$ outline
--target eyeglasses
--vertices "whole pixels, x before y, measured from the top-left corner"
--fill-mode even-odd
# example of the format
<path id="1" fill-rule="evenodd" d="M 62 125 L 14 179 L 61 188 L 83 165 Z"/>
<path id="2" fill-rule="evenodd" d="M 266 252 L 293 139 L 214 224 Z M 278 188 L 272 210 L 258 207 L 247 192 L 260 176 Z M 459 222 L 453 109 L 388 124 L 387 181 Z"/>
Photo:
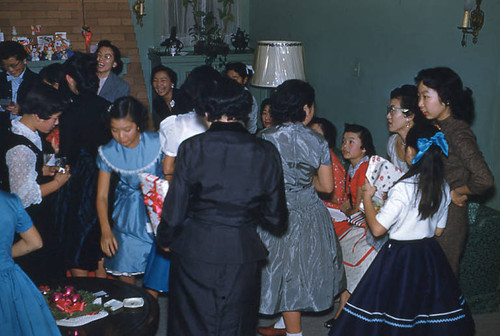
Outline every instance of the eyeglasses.
<path id="1" fill-rule="evenodd" d="M 399 107 L 391 106 L 387 106 L 386 114 L 389 113 L 390 113 L 392 117 L 396 111 L 402 111 L 400 112 L 405 113 L 409 112 L 409 109 Z"/>
<path id="2" fill-rule="evenodd" d="M 113 56 L 114 55 L 108 54 L 97 54 L 97 58 L 103 58 L 107 60 L 110 60 Z"/>

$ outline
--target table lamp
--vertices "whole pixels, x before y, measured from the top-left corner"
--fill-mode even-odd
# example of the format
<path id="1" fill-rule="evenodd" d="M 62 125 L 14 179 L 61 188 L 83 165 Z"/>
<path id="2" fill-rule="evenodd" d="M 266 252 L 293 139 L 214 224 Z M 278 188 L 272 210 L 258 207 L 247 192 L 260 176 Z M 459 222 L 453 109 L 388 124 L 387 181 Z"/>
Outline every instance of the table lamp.
<path id="1" fill-rule="evenodd" d="M 275 88 L 287 80 L 292 79 L 298 79 L 305 80 L 304 54 L 302 42 L 294 41 L 258 41 L 254 55 L 254 61 L 253 66 L 255 72 L 251 79 L 251 85 L 266 88 Z"/>

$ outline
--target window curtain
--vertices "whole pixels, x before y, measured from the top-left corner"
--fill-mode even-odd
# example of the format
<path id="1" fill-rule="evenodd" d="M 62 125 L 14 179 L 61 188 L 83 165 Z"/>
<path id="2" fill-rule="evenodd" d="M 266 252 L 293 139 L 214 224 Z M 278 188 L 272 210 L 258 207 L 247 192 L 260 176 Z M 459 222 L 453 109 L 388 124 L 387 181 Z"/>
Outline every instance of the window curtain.
<path id="1" fill-rule="evenodd" d="M 183 5 L 183 0 L 164 0 L 164 6 L 165 10 L 164 15 L 164 24 L 162 40 L 170 36 L 171 27 L 176 26 L 177 28 L 177 38 L 181 40 L 184 44 L 184 46 L 192 46 L 194 42 L 189 34 L 189 29 L 193 26 L 194 22 L 193 15 L 191 7 L 185 8 Z M 228 23 L 225 39 L 226 43 L 230 43 L 231 34 L 236 32 L 236 28 L 240 26 L 239 1 L 235 0 L 231 11 L 234 17 L 234 21 Z M 201 10 L 205 12 L 213 11 L 221 28 L 223 26 L 219 19 L 218 12 L 218 8 L 222 8 L 222 4 L 219 3 L 218 0 L 198 0 Z"/>

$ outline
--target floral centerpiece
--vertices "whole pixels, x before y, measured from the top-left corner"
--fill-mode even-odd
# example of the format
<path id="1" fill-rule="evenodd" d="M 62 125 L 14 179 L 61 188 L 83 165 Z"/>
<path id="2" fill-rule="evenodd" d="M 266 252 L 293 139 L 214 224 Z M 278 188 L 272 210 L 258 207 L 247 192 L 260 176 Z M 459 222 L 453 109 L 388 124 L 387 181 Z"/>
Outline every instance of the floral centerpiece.
<path id="1" fill-rule="evenodd" d="M 52 314 L 56 321 L 62 319 L 73 318 L 88 315 L 95 315 L 107 309 L 102 304 L 94 303 L 96 299 L 92 293 L 82 290 L 77 290 L 72 286 L 57 287 L 54 291 L 48 286 L 40 286 L 39 289 L 46 300 Z"/>

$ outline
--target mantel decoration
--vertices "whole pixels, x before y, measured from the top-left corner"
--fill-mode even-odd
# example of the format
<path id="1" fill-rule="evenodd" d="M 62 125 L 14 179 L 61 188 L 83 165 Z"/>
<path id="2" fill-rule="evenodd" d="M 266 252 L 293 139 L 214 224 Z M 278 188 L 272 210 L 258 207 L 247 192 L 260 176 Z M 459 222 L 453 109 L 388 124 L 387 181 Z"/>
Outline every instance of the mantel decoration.
<path id="1" fill-rule="evenodd" d="M 71 49 L 71 43 L 67 36 L 67 32 L 55 32 L 54 35 L 40 35 L 42 31 L 42 25 L 31 25 L 31 37 L 18 36 L 16 27 L 12 26 L 12 40 L 16 41 L 22 45 L 28 54 L 28 60 L 34 62 L 44 60 L 63 60 L 67 59 L 73 55 L 73 51 Z"/>
<path id="2" fill-rule="evenodd" d="M 82 29 L 81 33 L 85 40 L 86 52 L 87 53 L 91 52 L 90 51 L 90 47 L 91 43 L 92 33 L 89 26 L 86 25 L 85 20 L 85 4 L 84 0 L 82 0 L 82 21 L 83 21 L 82 25 Z"/>
<path id="3" fill-rule="evenodd" d="M 232 6 L 235 0 L 218 0 L 222 5 L 222 9 L 218 8 L 218 16 L 222 23 L 222 27 L 219 26 L 213 11 L 209 11 L 205 12 L 200 9 L 200 0 L 183 0 L 183 4 L 186 9 L 191 7 L 193 15 L 194 24 L 190 29 L 190 36 L 195 40 L 194 51 L 195 54 L 206 55 L 205 63 L 211 65 L 219 57 L 219 67 L 225 64 L 227 60 L 227 55 L 229 52 L 229 46 L 224 40 L 229 22 L 234 21 L 234 17 L 232 13 Z"/>
<path id="4" fill-rule="evenodd" d="M 457 28 L 463 32 L 461 44 L 464 48 L 466 45 L 466 37 L 468 33 L 473 36 L 472 42 L 475 44 L 478 42 L 478 35 L 484 23 L 484 13 L 480 7 L 482 0 L 476 0 L 476 8 L 472 11 L 473 5 L 472 0 L 465 0 L 464 9 L 464 15 L 463 19 L 462 26 Z"/>
<path id="5" fill-rule="evenodd" d="M 274 88 L 278 86 L 288 79 L 299 79 L 304 80 L 306 79 L 304 63 L 304 52 L 302 42 L 294 41 L 258 41 L 254 55 L 254 68 L 255 72 L 251 79 L 251 85 L 259 87 Z"/>
<path id="6" fill-rule="evenodd" d="M 180 40 L 176 38 L 177 31 L 177 27 L 173 26 L 172 28 L 171 26 L 171 32 L 169 37 L 163 41 L 160 45 L 161 46 L 165 47 L 165 52 L 171 55 L 172 56 L 174 56 L 181 51 L 184 45 L 183 44 Z"/>
<path id="7" fill-rule="evenodd" d="M 244 32 L 246 31 L 241 30 L 238 26 L 236 33 L 232 34 L 232 36 L 231 40 L 232 44 L 235 49 L 235 53 L 243 53 L 248 46 L 249 40 L 249 35 Z"/>

